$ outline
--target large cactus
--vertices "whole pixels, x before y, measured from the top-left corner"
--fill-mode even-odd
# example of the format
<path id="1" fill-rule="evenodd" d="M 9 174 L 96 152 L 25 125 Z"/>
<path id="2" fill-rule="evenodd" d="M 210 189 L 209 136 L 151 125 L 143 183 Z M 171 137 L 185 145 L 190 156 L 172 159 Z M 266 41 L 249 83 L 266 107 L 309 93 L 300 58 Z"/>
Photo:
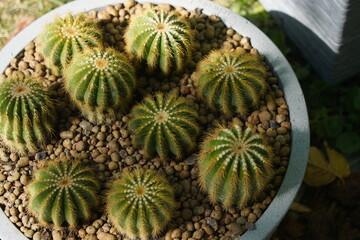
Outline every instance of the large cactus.
<path id="1" fill-rule="evenodd" d="M 98 201 L 99 182 L 96 179 L 94 171 L 89 167 L 84 165 L 79 161 L 63 160 L 59 162 L 50 162 L 47 167 L 39 170 L 34 173 L 34 178 L 28 186 L 29 196 L 30 194 L 29 205 L 30 211 L 39 218 L 40 222 L 44 225 L 54 224 L 55 227 L 61 227 L 63 226 L 76 227 L 80 220 L 87 220 L 93 215 L 92 212 Z"/>
<path id="2" fill-rule="evenodd" d="M 14 151 L 21 153 L 27 151 L 34 152 L 46 142 L 52 134 L 54 125 L 57 117 L 55 110 L 54 102 L 48 95 L 44 88 L 32 78 L 9 78 L 0 84 L 0 135 L 4 144 Z"/>
<path id="3" fill-rule="evenodd" d="M 137 237 L 144 239 L 158 235 L 170 220 L 175 207 L 174 190 L 164 176 L 153 170 L 147 170 L 137 169 L 132 172 L 128 172 L 122 175 L 122 178 L 113 182 L 112 186 L 108 193 L 106 208 L 110 219 L 116 228 L 133 239 Z"/>
<path id="4" fill-rule="evenodd" d="M 83 53 L 76 55 L 76 58 L 64 69 L 65 83 L 65 87 L 72 99 L 86 117 L 93 122 L 110 122 L 115 120 L 117 115 L 122 112 L 127 108 L 136 84 L 135 69 L 125 55 L 111 48 L 98 48 L 94 49 L 86 49 Z"/>
<path id="5" fill-rule="evenodd" d="M 188 105 L 183 97 L 179 97 L 173 94 L 169 94 L 157 93 L 154 98 L 149 96 L 144 99 L 142 103 L 137 105 L 133 108 L 131 116 L 130 127 L 134 132 L 134 136 L 133 141 L 135 145 L 143 145 L 145 152 L 148 156 L 152 156 L 157 152 L 162 159 L 169 157 L 170 153 L 174 154 L 177 158 L 181 158 L 184 154 L 193 150 L 196 145 L 195 141 L 200 131 L 199 126 L 197 122 L 198 114 L 192 107 Z"/>
<path id="6" fill-rule="evenodd" d="M 166 76 L 173 71 L 179 72 L 183 70 L 185 65 L 190 59 L 192 52 L 192 39 L 190 27 L 186 20 L 182 19 L 177 12 L 173 11 L 169 13 L 165 13 L 165 11 L 161 10 L 157 12 L 154 10 L 148 10 L 132 17 L 131 17 L 129 25 L 125 34 L 126 49 L 128 52 L 133 54 L 139 59 L 145 60 L 150 69 L 160 69 Z"/>
<path id="7" fill-rule="evenodd" d="M 77 53 L 81 52 L 88 47 L 96 47 L 102 45 L 103 33 L 98 23 L 92 19 L 83 14 L 72 16 L 69 12 L 65 18 L 56 17 L 54 22 L 46 24 L 42 33 L 36 39 L 40 52 L 44 55 L 45 63 L 55 74 L 60 75 L 63 67 L 67 65 Z"/>
<path id="8" fill-rule="evenodd" d="M 239 113 L 244 116 L 253 108 L 257 107 L 261 98 L 265 93 L 268 87 L 266 80 L 266 69 L 264 63 L 261 62 L 258 57 L 247 53 L 242 53 L 239 51 L 233 51 L 227 48 L 211 52 L 204 60 L 199 63 L 196 74 L 197 78 L 197 91 L 201 97 L 205 100 L 208 105 L 214 109 L 220 109 L 225 115 L 230 116 L 235 113 Z"/>
<path id="9" fill-rule="evenodd" d="M 272 151 L 262 136 L 254 133 L 248 128 L 244 131 L 238 126 L 227 128 L 220 126 L 214 132 L 206 137 L 201 147 L 200 153 L 198 156 L 199 178 L 200 185 L 209 195 L 210 201 L 214 203 L 221 202 L 226 209 L 235 206 L 242 208 L 252 200 L 256 199 L 259 194 L 273 177 L 272 156 Z"/>

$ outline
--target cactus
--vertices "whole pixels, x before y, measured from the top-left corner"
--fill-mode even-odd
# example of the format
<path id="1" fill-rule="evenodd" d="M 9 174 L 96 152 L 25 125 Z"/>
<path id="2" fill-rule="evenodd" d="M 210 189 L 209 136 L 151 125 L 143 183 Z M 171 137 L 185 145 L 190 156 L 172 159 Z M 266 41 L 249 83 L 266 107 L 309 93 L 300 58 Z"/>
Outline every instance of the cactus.
<path id="1" fill-rule="evenodd" d="M 115 120 L 118 114 L 125 110 L 132 96 L 136 83 L 135 70 L 125 55 L 111 48 L 97 48 L 95 49 L 88 49 L 79 55 L 64 69 L 65 87 L 72 99 L 86 117 L 93 122 L 103 122 Z"/>
<path id="2" fill-rule="evenodd" d="M 200 152 L 198 156 L 199 180 L 201 188 L 207 192 L 212 203 L 221 202 L 226 210 L 234 205 L 241 209 L 249 203 L 249 201 L 256 199 L 266 185 L 272 178 L 274 173 L 272 165 L 272 150 L 267 144 L 263 136 L 252 132 L 249 128 L 243 131 L 238 125 L 230 128 L 218 127 L 213 133 L 208 135 L 202 144 Z"/>
<path id="3" fill-rule="evenodd" d="M 264 64 L 260 61 L 258 57 L 247 53 L 243 53 L 239 51 L 232 51 L 227 48 L 211 52 L 204 60 L 199 63 L 196 73 L 197 91 L 209 106 L 214 109 L 220 109 L 225 115 L 230 116 L 235 113 L 239 113 L 244 117 L 250 109 L 258 106 L 260 99 L 265 93 L 268 86 L 266 80 L 266 69 Z"/>
<path id="4" fill-rule="evenodd" d="M 40 222 L 44 225 L 52 224 L 56 227 L 68 226 L 73 228 L 78 225 L 79 220 L 86 220 L 90 219 L 92 215 L 92 211 L 98 202 L 99 183 L 96 179 L 94 171 L 89 167 L 84 165 L 79 161 L 70 161 L 65 159 L 59 162 L 50 162 L 45 168 L 37 170 L 34 174 L 34 178 L 27 188 L 29 195 L 29 209 L 33 214 L 39 218 Z"/>
<path id="5" fill-rule="evenodd" d="M 53 127 L 56 121 L 56 114 L 53 100 L 48 95 L 44 88 L 32 78 L 15 77 L 7 79 L 0 84 L 0 135 L 3 143 L 13 151 L 20 153 L 24 153 L 25 151 L 34 152 L 46 142 L 53 132 Z"/>
<path id="6" fill-rule="evenodd" d="M 122 233 L 127 235 L 132 239 L 139 237 L 142 239 L 148 239 L 148 237 L 158 235 L 170 220 L 175 207 L 174 191 L 165 177 L 153 170 L 147 170 L 137 169 L 132 172 L 128 172 L 123 174 L 121 179 L 114 181 L 109 191 L 107 197 L 107 201 L 106 208 L 110 219 L 116 228 Z"/>
<path id="7" fill-rule="evenodd" d="M 44 57 L 46 66 L 51 69 L 52 69 L 54 74 L 60 75 L 63 67 L 67 65 L 72 60 L 73 56 L 88 47 L 94 47 L 101 46 L 103 38 L 103 33 L 99 24 L 85 15 L 81 14 L 73 17 L 69 12 L 65 18 L 56 17 L 54 22 L 46 24 L 43 31 L 36 40 L 39 50 Z"/>
<path id="8" fill-rule="evenodd" d="M 177 158 L 182 158 L 184 153 L 189 152 L 194 149 L 196 144 L 195 141 L 200 130 L 197 122 L 198 114 L 192 107 L 188 105 L 183 97 L 179 97 L 173 94 L 164 95 L 163 93 L 157 93 L 154 98 L 150 97 L 146 97 L 142 103 L 135 106 L 132 111 L 131 116 L 130 127 L 134 132 L 133 144 L 138 145 L 143 145 L 145 153 L 149 156 L 153 156 L 157 152 L 162 159 L 168 158 L 170 153 L 174 154 Z"/>
<path id="9" fill-rule="evenodd" d="M 190 59 L 192 52 L 192 39 L 190 27 L 187 21 L 181 18 L 178 13 L 174 11 L 167 13 L 163 10 L 157 12 L 154 10 L 148 10 L 132 17 L 131 17 L 129 25 L 124 36 L 126 44 L 126 49 L 130 54 L 134 54 L 138 59 L 143 60 L 147 63 L 148 67 L 152 70 L 159 68 L 166 76 L 172 71 L 179 72 L 183 70 L 185 65 Z"/>

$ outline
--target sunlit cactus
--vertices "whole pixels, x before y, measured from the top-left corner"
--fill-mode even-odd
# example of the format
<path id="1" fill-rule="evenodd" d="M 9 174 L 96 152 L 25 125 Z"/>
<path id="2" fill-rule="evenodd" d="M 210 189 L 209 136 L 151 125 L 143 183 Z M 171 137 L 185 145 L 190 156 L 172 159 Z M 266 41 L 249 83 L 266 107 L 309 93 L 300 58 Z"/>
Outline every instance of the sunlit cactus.
<path id="1" fill-rule="evenodd" d="M 64 227 L 62 226 L 76 227 L 80 220 L 88 220 L 93 216 L 93 212 L 98 202 L 98 193 L 100 185 L 96 178 L 93 170 L 88 166 L 83 165 L 80 161 L 75 161 L 63 160 L 59 162 L 51 162 L 44 168 L 37 170 L 34 174 L 34 178 L 27 188 L 29 193 L 29 209 L 40 221 L 44 225 L 49 225 L 53 224 L 56 227 Z"/>
<path id="2" fill-rule="evenodd" d="M 130 100 L 131 100 L 136 83 L 135 70 L 133 66 L 125 55 L 111 48 L 97 48 L 95 49 L 88 49 L 82 53 L 77 55 L 75 59 L 64 69 L 65 83 L 65 88 L 75 103 L 86 117 L 92 122 L 99 123 L 114 121 L 118 115 L 124 111 L 128 106 Z"/>
<path id="3" fill-rule="evenodd" d="M 42 147 L 51 136 L 53 132 L 54 125 L 57 119 L 54 102 L 49 96 L 46 90 L 32 78 L 9 78 L 0 84 L 0 136 L 2 141 L 10 150 L 21 153 L 24 153 L 25 151 L 34 152 L 40 147 Z"/>
<path id="4" fill-rule="evenodd" d="M 152 10 L 148 10 L 132 17 L 131 17 L 129 25 L 124 36 L 126 44 L 126 49 L 129 53 L 134 54 L 137 58 L 145 61 L 151 70 L 160 69 L 166 76 L 173 71 L 178 72 L 182 71 L 192 55 L 192 38 L 190 26 L 186 20 L 181 18 L 179 14 L 175 11 L 167 13 L 163 10 L 158 11 Z"/>
<path id="5" fill-rule="evenodd" d="M 83 14 L 72 16 L 69 12 L 65 18 L 55 17 L 54 22 L 46 24 L 41 34 L 37 37 L 36 41 L 40 51 L 44 57 L 46 66 L 51 69 L 52 69 L 54 74 L 60 75 L 63 67 L 67 65 L 73 58 L 75 54 L 82 52 L 85 48 L 90 47 L 90 48 L 100 46 L 102 45 L 103 33 L 99 23 Z"/>
<path id="6" fill-rule="evenodd" d="M 195 141 L 200 131 L 197 121 L 198 115 L 196 111 L 190 106 L 186 102 L 185 98 L 170 94 L 157 93 L 154 97 L 149 96 L 144 99 L 143 102 L 134 107 L 131 114 L 130 128 L 134 131 L 134 136 L 133 141 L 135 145 L 143 145 L 145 153 L 149 156 L 154 156 L 157 152 L 163 160 L 172 154 L 179 158 L 183 157 L 185 153 L 188 153 L 193 150 L 196 145 Z"/>
<path id="7" fill-rule="evenodd" d="M 166 178 L 154 170 L 146 170 L 138 169 L 131 172 L 124 173 L 120 179 L 115 181 L 109 191 L 107 197 L 107 203 L 106 207 L 110 220 L 119 231 L 133 239 L 137 238 L 146 239 L 157 236 L 164 228 L 171 219 L 175 206 L 174 191 Z"/>
<path id="8" fill-rule="evenodd" d="M 272 150 L 267 144 L 263 136 L 252 132 L 252 130 L 248 128 L 243 131 L 239 126 L 228 128 L 220 126 L 212 133 L 207 135 L 203 142 L 198 156 L 199 178 L 200 185 L 204 191 L 208 192 L 210 201 L 214 203 L 221 202 L 226 209 L 235 206 L 241 209 L 251 201 L 256 199 L 272 178 L 274 173 L 272 163 Z"/>
<path id="9" fill-rule="evenodd" d="M 244 116 L 252 109 L 258 106 L 261 98 L 265 93 L 268 87 L 266 80 L 266 69 L 264 63 L 261 62 L 257 56 L 235 50 L 233 51 L 227 48 L 211 52 L 204 60 L 199 63 L 196 74 L 197 78 L 197 92 L 205 101 L 208 105 L 214 109 L 220 109 L 225 115 L 230 116 L 237 112 Z"/>

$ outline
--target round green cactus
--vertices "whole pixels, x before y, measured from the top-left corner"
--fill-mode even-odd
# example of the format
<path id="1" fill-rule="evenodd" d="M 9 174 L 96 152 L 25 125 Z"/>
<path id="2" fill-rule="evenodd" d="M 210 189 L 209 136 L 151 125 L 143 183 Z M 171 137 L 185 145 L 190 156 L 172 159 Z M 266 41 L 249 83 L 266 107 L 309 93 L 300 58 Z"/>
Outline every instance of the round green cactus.
<path id="1" fill-rule="evenodd" d="M 84 48 L 102 46 L 103 34 L 99 24 L 85 15 L 82 14 L 74 16 L 68 13 L 65 18 L 56 17 L 54 22 L 46 24 L 43 31 L 36 40 L 40 51 L 43 55 L 48 68 L 52 69 L 54 74 L 60 75 L 63 67 L 67 65 L 77 53 L 82 52 Z"/>
<path id="2" fill-rule="evenodd" d="M 147 170 L 137 169 L 132 172 L 128 172 L 122 175 L 122 178 L 113 182 L 112 186 L 108 193 L 106 208 L 110 219 L 114 225 L 121 233 L 125 234 L 134 239 L 139 236 L 142 239 L 148 239 L 148 237 L 155 236 L 159 234 L 170 220 L 175 207 L 174 190 L 164 176 L 153 170 Z"/>
<path id="3" fill-rule="evenodd" d="M 192 52 L 192 39 L 190 27 L 186 20 L 182 19 L 178 13 L 174 11 L 167 13 L 163 10 L 157 12 L 154 10 L 148 10 L 132 17 L 124 37 L 126 44 L 126 49 L 129 53 L 134 54 L 137 58 L 145 61 L 151 70 L 156 69 L 160 69 L 166 76 L 173 71 L 179 72 L 183 70 L 185 65 L 190 59 Z"/>
<path id="4" fill-rule="evenodd" d="M 40 222 L 44 225 L 52 224 L 56 227 L 68 226 L 73 227 L 77 226 L 79 220 L 86 220 L 90 219 L 92 215 L 92 211 L 98 202 L 98 193 L 100 186 L 96 178 L 93 170 L 89 167 L 84 165 L 79 161 L 63 160 L 59 162 L 50 162 L 45 168 L 37 170 L 34 174 L 34 178 L 27 188 L 29 195 L 29 208 L 32 213 L 39 218 Z"/>
<path id="5" fill-rule="evenodd" d="M 219 126 L 214 132 L 206 137 L 202 145 L 198 156 L 199 178 L 200 185 L 209 195 L 210 201 L 214 203 L 221 202 L 225 208 L 229 208 L 233 205 L 242 208 L 252 200 L 256 199 L 259 194 L 273 177 L 272 156 L 272 149 L 266 144 L 266 140 L 259 134 L 252 133 L 252 130 L 248 128 L 244 131 L 238 126 L 227 128 Z"/>
<path id="6" fill-rule="evenodd" d="M 76 57 L 64 70 L 65 84 L 65 88 L 75 103 L 86 117 L 93 122 L 107 122 L 115 120 L 118 114 L 125 110 L 132 96 L 136 84 L 135 69 L 125 55 L 111 48 L 97 48 L 93 49 L 86 49 L 83 53 L 76 55 Z"/>
<path id="7" fill-rule="evenodd" d="M 169 157 L 170 152 L 178 158 L 183 157 L 183 154 L 194 149 L 196 138 L 200 131 L 199 126 L 197 122 L 198 114 L 192 107 L 188 105 L 183 97 L 179 97 L 173 94 L 164 95 L 163 93 L 158 93 L 153 97 L 146 97 L 142 103 L 135 106 L 132 111 L 132 117 L 130 123 L 130 127 L 134 132 L 134 136 L 133 141 L 135 145 L 143 145 L 145 152 L 148 156 L 152 156 L 157 152 L 162 159 Z"/>
<path id="8" fill-rule="evenodd" d="M 250 109 L 258 106 L 261 98 L 265 93 L 268 87 L 266 80 L 266 69 L 264 64 L 260 61 L 258 57 L 247 53 L 242 53 L 238 51 L 231 51 L 228 47 L 220 50 L 216 50 L 210 53 L 205 59 L 200 62 L 196 73 L 197 79 L 197 91 L 202 98 L 206 101 L 208 105 L 214 109 L 220 109 L 225 115 L 230 116 L 235 113 L 239 113 L 243 116 L 247 114 Z"/>
<path id="9" fill-rule="evenodd" d="M 53 128 L 56 121 L 56 114 L 54 102 L 48 95 L 44 88 L 32 78 L 9 78 L 0 84 L 0 136 L 4 144 L 12 150 L 21 153 L 26 151 L 35 152 L 40 146 L 44 145 L 53 132 Z"/>

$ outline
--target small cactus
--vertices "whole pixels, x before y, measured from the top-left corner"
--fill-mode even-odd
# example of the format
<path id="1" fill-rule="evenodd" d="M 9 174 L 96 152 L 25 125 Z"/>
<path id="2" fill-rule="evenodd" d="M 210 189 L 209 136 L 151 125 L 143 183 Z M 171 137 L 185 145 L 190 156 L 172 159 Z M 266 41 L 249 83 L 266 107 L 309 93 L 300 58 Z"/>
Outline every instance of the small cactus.
<path id="1" fill-rule="evenodd" d="M 29 198 L 29 208 L 32 213 L 39 218 L 40 222 L 44 225 L 52 224 L 56 227 L 68 226 L 73 227 L 77 226 L 79 220 L 87 220 L 91 218 L 93 209 L 97 205 L 98 201 L 99 182 L 96 179 L 94 171 L 89 167 L 84 165 L 79 161 L 63 160 L 59 162 L 50 162 L 45 168 L 37 170 L 34 174 L 34 178 L 28 186 Z"/>
<path id="2" fill-rule="evenodd" d="M 132 17 L 124 37 L 126 44 L 126 49 L 129 53 L 133 54 L 139 59 L 145 61 L 151 70 L 158 69 L 158 68 L 166 75 L 170 74 L 173 71 L 178 72 L 182 71 L 185 65 L 190 59 L 192 52 L 192 39 L 190 27 L 187 21 L 181 18 L 178 13 L 174 11 L 167 13 L 163 10 L 157 12 L 154 10 L 148 10 Z"/>
<path id="3" fill-rule="evenodd" d="M 196 138 L 200 131 L 197 121 L 198 115 L 196 111 L 192 107 L 188 105 L 183 97 L 179 97 L 173 94 L 164 95 L 163 93 L 158 93 L 153 97 L 146 97 L 142 103 L 135 106 L 132 111 L 132 118 L 130 122 L 130 127 L 134 132 L 134 136 L 133 141 L 135 145 L 143 145 L 145 153 L 149 156 L 153 156 L 157 152 L 162 159 L 169 157 L 170 152 L 178 158 L 183 157 L 184 153 L 189 152 L 194 149 Z"/>
<path id="4" fill-rule="evenodd" d="M 273 177 L 272 156 L 272 149 L 266 144 L 266 140 L 261 135 L 253 133 L 249 128 L 243 131 L 238 125 L 230 128 L 218 127 L 213 134 L 209 134 L 205 139 L 202 145 L 198 156 L 199 178 L 200 185 L 209 195 L 210 201 L 214 203 L 221 202 L 226 209 L 235 206 L 242 208 L 247 205 L 250 201 L 256 199 L 261 192 Z"/>
<path id="5" fill-rule="evenodd" d="M 111 48 L 98 48 L 94 49 L 87 49 L 76 57 L 64 70 L 65 84 L 65 88 L 75 103 L 81 110 L 83 114 L 91 121 L 96 123 L 109 122 L 114 121 L 118 114 L 126 108 L 132 96 L 136 84 L 135 69 L 125 55 Z"/>
<path id="6" fill-rule="evenodd" d="M 148 239 L 149 237 L 158 235 L 170 220 L 175 207 L 174 190 L 164 176 L 153 170 L 147 170 L 137 169 L 132 172 L 128 172 L 122 175 L 122 178 L 113 182 L 112 186 L 107 195 L 107 203 L 106 208 L 110 219 L 116 228 L 122 233 L 127 235 L 132 239 L 139 237 L 142 239 Z"/>
<path id="7" fill-rule="evenodd" d="M 196 73 L 197 77 L 197 91 L 201 97 L 205 100 L 210 107 L 214 109 L 220 109 L 225 115 L 230 116 L 236 113 L 240 113 L 244 117 L 250 109 L 257 107 L 260 102 L 260 98 L 264 95 L 267 89 L 266 74 L 266 69 L 264 64 L 260 61 L 258 57 L 247 53 L 243 53 L 239 51 L 232 51 L 226 47 L 222 49 L 211 52 L 205 59 L 200 62 Z"/>
<path id="8" fill-rule="evenodd" d="M 83 14 L 72 16 L 69 12 L 65 18 L 56 17 L 54 22 L 46 24 L 44 30 L 38 37 L 36 41 L 40 51 L 44 57 L 46 66 L 51 69 L 52 69 L 54 74 L 60 75 L 63 67 L 67 65 L 72 60 L 73 56 L 88 47 L 94 47 L 101 46 L 103 37 L 102 31 L 98 23 Z"/>
<path id="9" fill-rule="evenodd" d="M 3 143 L 13 151 L 20 153 L 24 153 L 25 151 L 34 152 L 40 147 L 44 145 L 53 132 L 53 128 L 56 121 L 56 115 L 54 102 L 48 95 L 44 88 L 32 78 L 15 77 L 7 79 L 0 84 L 0 135 Z"/>

